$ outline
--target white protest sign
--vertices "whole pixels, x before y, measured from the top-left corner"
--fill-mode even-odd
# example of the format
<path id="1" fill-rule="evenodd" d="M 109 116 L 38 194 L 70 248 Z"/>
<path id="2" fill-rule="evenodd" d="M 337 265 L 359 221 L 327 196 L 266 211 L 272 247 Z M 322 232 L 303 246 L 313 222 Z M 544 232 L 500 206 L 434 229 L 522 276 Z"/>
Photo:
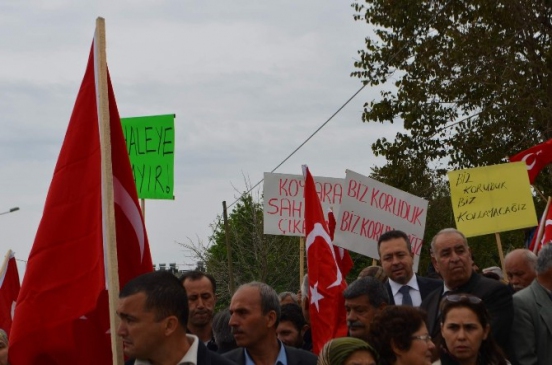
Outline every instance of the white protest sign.
<path id="1" fill-rule="evenodd" d="M 428 201 L 349 170 L 347 170 L 343 197 L 333 243 L 339 246 L 378 260 L 377 240 L 381 234 L 394 229 L 403 231 L 408 235 L 411 242 L 414 255 L 414 270 L 417 271 L 426 221 Z"/>
<path id="2" fill-rule="evenodd" d="M 263 190 L 264 234 L 282 235 L 289 236 L 304 236 L 304 179 L 302 175 L 283 174 L 273 173 L 265 173 Z M 332 208 L 337 219 L 339 207 L 343 194 L 343 189 L 345 180 L 341 178 L 314 177 L 317 192 L 326 214 L 327 209 Z"/>

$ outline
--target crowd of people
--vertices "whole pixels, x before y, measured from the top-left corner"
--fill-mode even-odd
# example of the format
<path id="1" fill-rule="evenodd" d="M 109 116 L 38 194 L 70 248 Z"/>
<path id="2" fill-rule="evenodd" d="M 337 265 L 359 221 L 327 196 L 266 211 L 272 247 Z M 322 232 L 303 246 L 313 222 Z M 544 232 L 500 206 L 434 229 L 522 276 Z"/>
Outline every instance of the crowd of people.
<path id="1" fill-rule="evenodd" d="M 306 277 L 299 293 L 285 292 L 279 294 L 266 283 L 252 282 L 241 285 L 232 296 L 229 307 L 215 314 L 216 299 L 216 280 L 208 273 L 197 271 L 186 272 L 179 278 L 166 271 L 151 272 L 132 279 L 120 291 L 116 312 L 121 321 L 116 333 L 121 337 L 127 364 L 146 365 L 231 365 L 447 365 L 539 365 L 552 364 L 552 245 L 545 245 L 537 256 L 528 250 L 518 249 L 511 252 L 505 258 L 506 281 L 498 275 L 486 275 L 477 273 L 466 237 L 456 229 L 448 228 L 437 233 L 431 242 L 431 260 L 439 279 L 418 276 L 413 269 L 413 255 L 408 236 L 403 232 L 394 230 L 383 234 L 377 243 L 382 266 L 366 268 L 343 292 L 348 330 L 348 336 L 328 340 L 318 354 L 312 353 L 312 335 L 310 327 L 308 281 Z M 7 364 L 8 340 L 5 332 L 0 330 L 0 365 Z"/>

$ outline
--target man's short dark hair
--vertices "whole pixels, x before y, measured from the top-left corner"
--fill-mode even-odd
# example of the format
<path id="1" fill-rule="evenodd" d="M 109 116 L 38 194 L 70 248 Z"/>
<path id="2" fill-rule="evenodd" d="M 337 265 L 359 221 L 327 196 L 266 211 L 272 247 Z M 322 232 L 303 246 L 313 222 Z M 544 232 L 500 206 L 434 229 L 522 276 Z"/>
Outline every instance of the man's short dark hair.
<path id="1" fill-rule="evenodd" d="M 345 299 L 353 299 L 361 296 L 362 295 L 367 295 L 369 299 L 369 303 L 375 308 L 378 308 L 382 303 L 389 304 L 390 301 L 388 293 L 383 283 L 374 277 L 368 276 L 361 278 L 354 281 L 344 290 L 343 295 Z"/>
<path id="2" fill-rule="evenodd" d="M 408 236 L 405 232 L 398 230 L 393 230 L 386 232 L 381 235 L 378 240 L 378 254 L 379 252 L 380 246 L 382 242 L 384 242 L 388 241 L 392 239 L 396 239 L 401 238 L 405 240 L 407 248 L 410 253 L 412 253 L 411 244 L 411 243 Z"/>
<path id="3" fill-rule="evenodd" d="M 188 317 L 188 302 L 186 292 L 184 288 L 178 279 L 174 275 L 167 271 L 155 271 L 138 276 L 128 282 L 120 292 L 119 298 L 125 298 L 143 292 L 146 296 L 145 310 L 150 311 L 154 311 L 156 320 L 159 321 L 172 315 L 176 316 L 183 327 L 186 328 Z"/>
<path id="4" fill-rule="evenodd" d="M 306 321 L 303 315 L 301 307 L 299 305 L 292 303 L 288 303 L 290 304 L 285 304 L 281 306 L 280 322 L 287 321 L 291 322 L 297 330 L 298 330 L 300 334 L 306 324 Z"/>
<path id="5" fill-rule="evenodd" d="M 208 278 L 211 283 L 213 291 L 213 293 L 216 293 L 216 282 L 215 278 L 211 275 L 207 273 L 201 271 L 195 270 L 191 270 L 193 271 L 187 271 L 183 273 L 180 277 L 180 281 L 183 285 L 186 279 L 193 281 L 199 280 L 203 278 L 204 277 Z"/>

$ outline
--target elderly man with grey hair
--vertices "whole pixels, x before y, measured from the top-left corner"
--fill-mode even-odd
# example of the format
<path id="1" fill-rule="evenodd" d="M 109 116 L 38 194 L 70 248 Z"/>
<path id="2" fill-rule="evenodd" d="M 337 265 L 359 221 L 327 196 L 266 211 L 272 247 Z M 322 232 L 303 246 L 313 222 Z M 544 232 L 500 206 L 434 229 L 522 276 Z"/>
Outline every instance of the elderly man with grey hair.
<path id="1" fill-rule="evenodd" d="M 532 251 L 525 249 L 515 249 L 507 254 L 504 261 L 504 264 L 509 284 L 515 292 L 516 292 L 527 287 L 532 283 L 536 276 L 536 272 L 535 268 L 537 260 L 537 256 Z"/>
<path id="2" fill-rule="evenodd" d="M 259 365 L 280 363 L 290 365 L 297 365 L 301 364 L 316 365 L 317 357 L 309 352 L 284 345 L 277 337 L 277 327 L 279 323 L 281 309 L 278 295 L 268 284 L 257 282 L 250 282 L 239 287 L 231 299 L 229 324 L 232 329 L 235 340 L 239 348 L 222 355 L 240 365 L 253 364 Z"/>
<path id="3" fill-rule="evenodd" d="M 550 365 L 552 357 L 552 245 L 548 244 L 542 248 L 538 255 L 536 267 L 537 277 L 528 287 L 517 292 L 513 297 L 515 314 L 510 339 L 513 352 L 512 362 L 516 365 Z"/>
<path id="4" fill-rule="evenodd" d="M 445 295 L 462 293 L 471 294 L 480 298 L 483 302 L 491 317 L 491 331 L 495 339 L 504 351 L 508 350 L 509 335 L 512 324 L 513 312 L 512 292 L 508 286 L 496 280 L 490 279 L 476 273 L 472 266 L 473 262 L 468 242 L 463 233 L 453 228 L 447 228 L 438 232 L 431 241 L 432 254 L 431 258 L 436 271 L 443 277 L 443 285 L 429 294 L 422 302 L 421 306 L 428 314 L 428 329 L 432 338 L 439 338 L 441 334 L 439 315 L 439 303 Z"/>
<path id="5" fill-rule="evenodd" d="M 356 280 L 350 284 L 343 293 L 345 300 L 345 307 L 347 315 L 347 323 L 349 330 L 349 336 L 367 341 L 368 333 L 370 328 L 370 324 L 377 313 L 390 303 L 389 296 L 387 290 L 382 282 L 372 276 L 367 276 Z"/>

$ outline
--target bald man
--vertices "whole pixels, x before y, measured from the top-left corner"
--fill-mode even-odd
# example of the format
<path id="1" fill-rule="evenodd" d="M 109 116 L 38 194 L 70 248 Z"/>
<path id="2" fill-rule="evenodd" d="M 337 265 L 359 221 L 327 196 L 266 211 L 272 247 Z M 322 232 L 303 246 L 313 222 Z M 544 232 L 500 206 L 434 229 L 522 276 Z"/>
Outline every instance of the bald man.
<path id="1" fill-rule="evenodd" d="M 537 260 L 537 256 L 529 250 L 525 249 L 515 249 L 509 253 L 505 258 L 505 265 L 506 273 L 508 278 L 509 284 L 515 292 L 517 292 L 529 286 L 537 275 L 535 267 Z"/>

